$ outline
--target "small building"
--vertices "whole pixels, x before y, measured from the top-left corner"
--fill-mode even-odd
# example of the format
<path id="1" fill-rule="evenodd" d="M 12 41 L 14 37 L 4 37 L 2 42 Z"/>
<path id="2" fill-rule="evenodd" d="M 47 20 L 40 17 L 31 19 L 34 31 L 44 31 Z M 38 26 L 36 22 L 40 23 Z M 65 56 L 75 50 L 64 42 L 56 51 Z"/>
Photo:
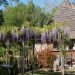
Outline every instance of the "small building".
<path id="1" fill-rule="evenodd" d="M 67 57 L 71 57 L 74 61 L 75 57 L 75 4 L 70 3 L 69 0 L 63 0 L 62 4 L 58 7 L 58 9 L 54 15 L 53 14 L 53 19 L 55 23 L 59 23 L 64 22 L 65 24 L 65 28 L 67 28 L 67 30 L 71 31 L 69 32 L 71 41 L 72 41 L 68 51 L 67 52 Z M 60 55 L 60 51 L 53 51 L 55 54 Z M 74 64 L 75 64 L 75 63 L 74 62 Z"/>
<path id="2" fill-rule="evenodd" d="M 70 36 L 70 40 L 71 38 L 72 43 L 70 47 L 70 49 L 74 49 L 75 47 L 74 48 L 75 44 L 75 4 L 70 3 L 69 0 L 63 0 L 62 4 L 58 7 L 58 9 L 54 15 L 53 14 L 53 19 L 55 23 L 59 23 L 64 22 L 65 24 L 65 29 L 69 30 Z"/>

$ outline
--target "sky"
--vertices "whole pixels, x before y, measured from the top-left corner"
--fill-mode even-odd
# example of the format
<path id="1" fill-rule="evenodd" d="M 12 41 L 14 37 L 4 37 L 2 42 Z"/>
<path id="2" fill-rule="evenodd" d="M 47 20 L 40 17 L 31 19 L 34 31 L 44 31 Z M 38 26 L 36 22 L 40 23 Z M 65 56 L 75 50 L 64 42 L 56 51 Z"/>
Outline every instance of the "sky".
<path id="1" fill-rule="evenodd" d="M 58 6 L 64 1 L 62 0 L 33 0 L 34 4 L 35 4 L 41 7 L 45 7 L 47 5 L 52 5 L 55 6 L 53 5 Z M 21 0 L 22 2 L 27 3 L 29 1 L 27 0 Z M 75 0 L 69 0 L 71 3 L 75 3 Z"/>
<path id="2" fill-rule="evenodd" d="M 49 8 L 52 8 L 56 6 L 59 6 L 62 3 L 63 0 L 33 0 L 33 2 L 35 5 L 37 5 L 43 8 L 47 7 L 48 8 L 49 7 Z M 19 0 L 24 3 L 27 4 L 29 0 Z M 71 3 L 75 3 L 75 0 L 69 0 Z M 3 9 L 4 8 L 3 6 L 0 6 L 0 9 Z M 8 0 L 9 1 L 9 0 Z M 11 0 L 10 1 L 11 1 Z M 13 4 L 14 4 L 14 3 Z"/>

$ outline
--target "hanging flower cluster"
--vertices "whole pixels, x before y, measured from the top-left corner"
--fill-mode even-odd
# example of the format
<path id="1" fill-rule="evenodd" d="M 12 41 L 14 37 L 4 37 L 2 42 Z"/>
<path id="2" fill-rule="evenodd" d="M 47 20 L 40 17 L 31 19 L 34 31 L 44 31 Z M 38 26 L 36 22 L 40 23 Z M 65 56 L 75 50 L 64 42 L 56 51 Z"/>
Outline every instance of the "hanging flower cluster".
<path id="1" fill-rule="evenodd" d="M 0 32 L 0 42 L 3 43 L 1 42 L 5 43 L 9 42 L 10 43 L 20 43 L 21 44 L 23 42 L 30 41 L 38 43 L 37 42 L 44 44 L 42 43 L 52 43 L 54 41 L 60 42 L 60 39 L 65 39 L 61 36 L 68 37 L 69 35 L 70 29 L 69 28 L 63 29 L 65 28 L 57 28 L 53 27 L 52 29 L 52 26 L 44 26 L 43 28 L 39 27 L 33 27 L 29 28 L 31 27 L 25 27 L 23 26 L 20 28 L 12 26 L 14 27 L 8 26 L 10 27 L 8 27 L 4 26 L 6 27 L 1 27 Z"/>

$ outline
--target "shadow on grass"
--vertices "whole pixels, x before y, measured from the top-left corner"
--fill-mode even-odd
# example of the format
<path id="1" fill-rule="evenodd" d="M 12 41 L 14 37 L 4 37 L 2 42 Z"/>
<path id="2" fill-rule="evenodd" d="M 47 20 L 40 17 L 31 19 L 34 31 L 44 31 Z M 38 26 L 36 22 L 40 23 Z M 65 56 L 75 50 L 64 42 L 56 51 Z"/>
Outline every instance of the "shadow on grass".
<path id="1" fill-rule="evenodd" d="M 65 75 L 75 75 L 75 72 L 73 71 L 69 71 L 65 72 Z"/>
<path id="2" fill-rule="evenodd" d="M 55 72 L 51 72 L 41 71 L 36 71 L 38 72 L 33 72 L 39 75 L 61 75 L 61 73 L 57 72 L 53 73 Z"/>
<path id="3" fill-rule="evenodd" d="M 61 73 L 59 72 L 52 72 L 40 71 L 35 71 L 33 75 L 61 75 Z M 25 74 L 28 75 L 32 75 L 30 72 L 29 74 Z"/>
<path id="4" fill-rule="evenodd" d="M 42 71 L 34 71 L 34 74 L 33 75 L 62 75 L 62 73 L 58 72 L 52 72 L 48 71 L 50 72 Z M 65 73 L 65 75 L 75 75 L 75 73 L 73 72 L 69 72 Z M 32 73 L 31 72 L 27 74 L 25 75 L 32 75 Z"/>
<path id="5" fill-rule="evenodd" d="M 65 75 L 75 75 L 75 74 L 71 74 L 65 73 Z"/>

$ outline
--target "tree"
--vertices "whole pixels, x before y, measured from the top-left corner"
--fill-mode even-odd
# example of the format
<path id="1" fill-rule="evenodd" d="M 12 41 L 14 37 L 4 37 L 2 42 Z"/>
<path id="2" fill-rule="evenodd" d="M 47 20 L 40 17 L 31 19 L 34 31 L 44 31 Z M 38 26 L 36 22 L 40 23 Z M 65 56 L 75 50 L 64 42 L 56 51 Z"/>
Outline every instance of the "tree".
<path id="1" fill-rule="evenodd" d="M 9 25 L 14 26 L 20 26 L 24 23 L 25 19 L 26 11 L 25 13 L 26 7 L 26 6 L 21 4 L 15 7 L 10 7 L 7 9 L 6 10 L 5 12 L 4 10 L 4 22 L 5 20 L 4 25 L 8 25 L 9 27 Z M 8 12 L 9 12 L 9 13 L 8 14 Z"/>
<path id="2" fill-rule="evenodd" d="M 1 9 L 0 11 L 0 25 L 3 25 L 4 21 L 3 13 Z"/>
<path id="3" fill-rule="evenodd" d="M 68 33 L 70 32 L 65 32 L 65 28 L 63 27 L 56 26 L 56 31 L 53 31 L 53 35 L 54 35 L 53 39 L 55 39 L 52 41 L 57 41 L 59 50 L 60 50 L 61 60 L 61 70 L 63 75 L 64 75 L 64 62 L 66 55 L 66 46 L 68 46 L 70 42 L 69 34 Z M 54 38 L 55 37 L 57 38 Z"/>
<path id="4" fill-rule="evenodd" d="M 12 7 L 8 7 L 3 13 L 5 23 L 4 21 L 4 25 L 11 25 L 20 26 L 25 24 L 25 26 L 27 22 L 30 23 L 30 26 L 41 26 L 42 28 L 42 26 L 47 24 L 47 23 L 50 18 L 48 16 L 51 14 L 46 13 L 43 11 L 41 10 L 43 9 L 38 6 L 34 5 L 32 1 L 31 1 L 27 4 L 29 5 L 27 5 L 20 3 L 16 6 Z M 8 14 L 8 12 L 9 12 L 9 13 Z"/>
<path id="5" fill-rule="evenodd" d="M 61 63 L 62 69 L 61 67 L 62 73 L 62 75 L 64 75 L 64 62 L 66 55 L 66 46 L 69 45 L 70 41 L 69 36 L 66 36 L 64 32 L 65 31 L 60 30 L 59 32 L 61 37 L 60 36 L 59 47 L 61 51 Z M 67 33 L 67 35 L 68 35 L 68 34 Z"/>
<path id="6" fill-rule="evenodd" d="M 8 1 L 6 0 L 0 0 L 0 5 L 5 4 L 3 5 L 8 5 Z"/>
<path id="7" fill-rule="evenodd" d="M 4 21 L 3 13 L 1 9 L 0 11 L 0 25 L 2 25 Z M 4 6 L 8 5 L 8 1 L 6 0 L 0 0 L 0 7 L 2 5 L 6 5 Z"/>

